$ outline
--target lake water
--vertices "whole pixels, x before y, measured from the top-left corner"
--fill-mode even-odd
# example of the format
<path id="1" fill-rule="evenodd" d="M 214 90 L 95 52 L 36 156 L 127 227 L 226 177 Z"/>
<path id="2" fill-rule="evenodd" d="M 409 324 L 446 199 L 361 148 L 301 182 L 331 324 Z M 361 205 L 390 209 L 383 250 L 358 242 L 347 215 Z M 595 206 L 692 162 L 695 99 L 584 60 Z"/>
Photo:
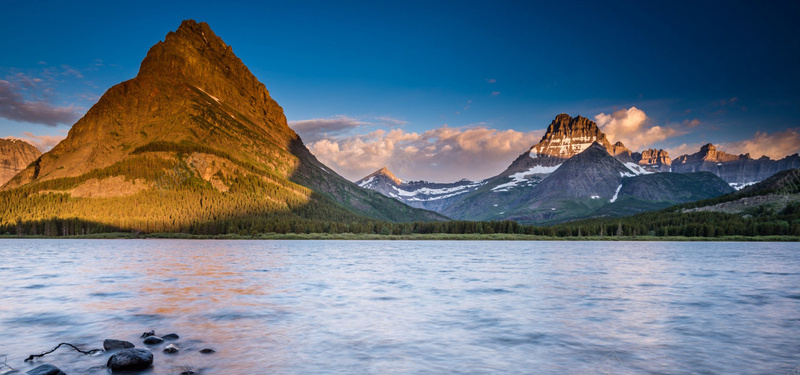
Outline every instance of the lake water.
<path id="1" fill-rule="evenodd" d="M 181 354 L 162 354 L 163 344 L 152 348 L 156 362 L 147 374 L 178 374 L 189 369 L 200 374 L 430 374 L 530 373 L 535 374 L 800 374 L 800 245 L 794 243 L 564 242 L 294 241 L 88 240 L 0 240 L 0 360 L 23 372 L 42 363 L 52 363 L 69 374 L 106 374 L 107 354 L 87 357 L 65 347 L 30 364 L 22 360 L 47 350 L 64 341 L 85 349 L 100 348 L 105 338 L 125 339 L 143 348 L 140 333 L 154 329 L 157 334 L 178 333 Z M 201 348 L 214 348 L 216 354 L 199 354 Z"/>

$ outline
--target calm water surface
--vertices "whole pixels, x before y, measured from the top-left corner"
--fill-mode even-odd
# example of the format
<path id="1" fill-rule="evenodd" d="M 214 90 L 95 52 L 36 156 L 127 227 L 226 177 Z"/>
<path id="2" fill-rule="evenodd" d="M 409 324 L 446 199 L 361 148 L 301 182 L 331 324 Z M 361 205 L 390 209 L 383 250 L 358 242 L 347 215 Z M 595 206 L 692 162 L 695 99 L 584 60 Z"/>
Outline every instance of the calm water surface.
<path id="1" fill-rule="evenodd" d="M 0 360 L 23 372 L 41 363 L 51 363 L 71 374 L 106 374 L 107 354 L 90 358 L 64 348 L 32 364 L 22 362 L 29 355 L 48 350 L 60 342 L 78 343 L 84 349 L 101 347 L 104 338 L 126 339 L 143 348 L 139 334 L 154 328 L 159 334 L 178 332 L 183 351 L 175 356 L 161 353 L 162 345 L 152 347 L 156 362 L 147 374 L 178 374 L 189 369 L 201 374 L 332 374 L 480 374 L 484 373 L 583 374 L 800 374 L 800 245 L 792 243 L 484 242 L 89 240 L 0 240 Z M 197 350 L 208 346 L 218 353 L 204 356 Z"/>

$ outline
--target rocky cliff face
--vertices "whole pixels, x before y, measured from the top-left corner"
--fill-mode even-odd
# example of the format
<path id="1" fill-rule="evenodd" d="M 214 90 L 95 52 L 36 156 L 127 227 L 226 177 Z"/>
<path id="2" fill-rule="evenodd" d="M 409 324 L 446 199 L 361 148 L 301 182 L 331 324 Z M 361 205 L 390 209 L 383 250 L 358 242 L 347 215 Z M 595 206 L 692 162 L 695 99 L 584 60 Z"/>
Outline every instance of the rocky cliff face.
<path id="1" fill-rule="evenodd" d="M 601 132 L 596 123 L 586 118 L 579 116 L 571 117 L 567 114 L 559 114 L 551 123 L 548 127 L 546 133 L 538 144 L 533 146 L 530 151 L 531 157 L 535 154 L 567 159 L 583 151 L 595 142 L 599 143 L 610 150 L 612 146 L 607 139 L 604 133 Z"/>
<path id="2" fill-rule="evenodd" d="M 18 173 L 24 169 L 32 162 L 38 158 L 42 153 L 35 147 L 25 141 L 10 139 L 0 139 L 0 186 L 3 185 Z"/>
<path id="3" fill-rule="evenodd" d="M 712 144 L 705 144 L 696 154 L 683 155 L 675 159 L 672 164 L 673 172 L 712 172 L 736 188 L 741 188 L 765 179 L 780 171 L 800 167 L 800 158 L 798 154 L 791 155 L 779 160 L 773 160 L 765 156 L 754 160 L 749 154 L 733 155 L 719 150 Z"/>
<path id="4" fill-rule="evenodd" d="M 672 162 L 667 151 L 660 149 L 648 149 L 638 153 L 634 153 L 633 157 L 634 161 L 640 165 L 649 166 L 660 172 L 670 172 Z"/>

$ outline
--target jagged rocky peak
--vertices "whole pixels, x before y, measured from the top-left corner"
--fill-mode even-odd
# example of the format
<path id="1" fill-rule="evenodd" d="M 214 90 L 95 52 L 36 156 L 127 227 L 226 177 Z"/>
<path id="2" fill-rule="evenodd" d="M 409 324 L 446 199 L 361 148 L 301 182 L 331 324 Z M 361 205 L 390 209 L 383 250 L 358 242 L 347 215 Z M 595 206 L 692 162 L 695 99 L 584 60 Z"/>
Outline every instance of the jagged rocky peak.
<path id="1" fill-rule="evenodd" d="M 21 140 L 0 138 L 0 186 L 4 185 L 5 183 L 35 160 L 42 154 L 41 151 L 29 143 Z"/>
<path id="2" fill-rule="evenodd" d="M 671 160 L 668 154 L 668 152 L 662 149 L 648 149 L 641 152 L 641 158 L 637 163 L 647 165 L 671 165 Z"/>
<path id="3" fill-rule="evenodd" d="M 530 151 L 532 158 L 535 155 L 543 155 L 557 157 L 567 159 L 585 150 L 594 142 L 598 142 L 607 149 L 611 150 L 612 146 L 595 122 L 581 116 L 572 117 L 567 114 L 562 113 L 557 116 L 548 127 L 546 133 L 538 144 L 532 147 Z"/>

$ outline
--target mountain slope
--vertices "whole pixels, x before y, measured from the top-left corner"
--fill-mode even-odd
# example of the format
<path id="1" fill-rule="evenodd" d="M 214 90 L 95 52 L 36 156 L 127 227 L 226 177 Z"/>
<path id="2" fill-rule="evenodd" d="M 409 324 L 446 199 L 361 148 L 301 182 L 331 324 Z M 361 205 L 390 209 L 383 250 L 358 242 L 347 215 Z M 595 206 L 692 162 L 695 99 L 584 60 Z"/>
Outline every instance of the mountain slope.
<path id="1" fill-rule="evenodd" d="M 22 140 L 4 139 L 0 138 L 0 186 L 3 185 L 18 173 L 24 169 L 32 162 L 38 158 L 42 153 L 34 146 Z"/>
<path id="2" fill-rule="evenodd" d="M 6 184 L 4 195 L 27 196 L 28 200 L 3 213 L 2 219 L 7 222 L 19 218 L 34 220 L 50 217 L 75 217 L 93 222 L 108 223 L 124 228 L 143 228 L 149 230 L 186 230 L 199 222 L 276 217 L 329 220 L 366 220 L 366 216 L 380 220 L 403 221 L 444 219 L 441 215 L 414 209 L 376 193 L 362 189 L 326 168 L 307 150 L 298 136 L 288 126 L 282 109 L 271 97 L 267 90 L 223 41 L 204 23 L 184 20 L 180 28 L 152 47 L 143 61 L 138 76 L 110 88 L 70 131 L 67 138 Z M 31 206 L 39 208 L 27 213 Z"/>

